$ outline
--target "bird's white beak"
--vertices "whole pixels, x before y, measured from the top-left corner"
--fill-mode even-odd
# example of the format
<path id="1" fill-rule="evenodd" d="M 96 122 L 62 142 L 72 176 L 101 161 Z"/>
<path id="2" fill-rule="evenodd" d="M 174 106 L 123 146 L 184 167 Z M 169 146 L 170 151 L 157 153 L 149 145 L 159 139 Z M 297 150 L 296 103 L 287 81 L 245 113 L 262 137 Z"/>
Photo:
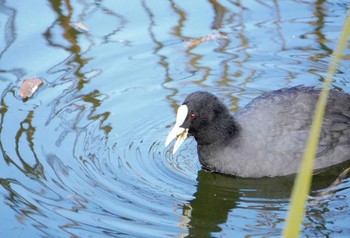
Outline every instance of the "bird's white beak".
<path id="1" fill-rule="evenodd" d="M 188 114 L 188 108 L 186 105 L 182 105 L 178 108 L 175 125 L 168 135 L 165 144 L 165 146 L 168 146 L 176 137 L 176 141 L 173 150 L 173 154 L 177 151 L 181 144 L 184 142 L 188 135 L 188 129 L 180 127 L 184 122 L 185 121 Z"/>

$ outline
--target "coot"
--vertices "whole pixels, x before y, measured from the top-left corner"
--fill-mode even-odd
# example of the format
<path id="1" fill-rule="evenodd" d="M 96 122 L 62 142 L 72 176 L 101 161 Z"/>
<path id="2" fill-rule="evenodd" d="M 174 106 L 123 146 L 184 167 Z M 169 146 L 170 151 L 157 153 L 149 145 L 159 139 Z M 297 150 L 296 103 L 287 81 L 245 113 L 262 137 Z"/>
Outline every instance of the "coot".
<path id="1" fill-rule="evenodd" d="M 307 139 L 317 101 L 321 90 L 310 87 L 299 86 L 266 93 L 256 98 L 232 116 L 227 107 L 215 96 L 208 92 L 199 91 L 188 95 L 184 102 L 178 109 L 175 125 L 166 139 L 166 146 L 177 137 L 173 152 L 174 154 L 188 134 L 194 137 L 197 143 L 197 150 L 200 163 L 208 170 L 226 174 L 247 177 L 282 176 L 296 173 L 299 167 Z M 350 159 L 350 95 L 334 90 L 330 90 L 315 165 L 315 169 L 330 167 Z"/>

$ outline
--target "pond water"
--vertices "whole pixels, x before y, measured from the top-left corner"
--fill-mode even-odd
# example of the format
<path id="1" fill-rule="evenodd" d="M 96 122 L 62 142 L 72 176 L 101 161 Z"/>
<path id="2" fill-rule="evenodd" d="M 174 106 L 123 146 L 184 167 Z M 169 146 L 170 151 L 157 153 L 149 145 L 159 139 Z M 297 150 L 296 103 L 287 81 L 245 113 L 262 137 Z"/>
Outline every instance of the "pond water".
<path id="1" fill-rule="evenodd" d="M 321 87 L 334 48 L 346 16 L 348 1 L 335 0 L 245 1 L 228 0 L 188 1 L 144 1 L 80 0 L 14 1 L 0 0 L 0 199 L 0 237 L 9 237 L 87 237 L 241 237 L 280 236 L 284 227 L 293 177 L 253 179 L 244 179 L 220 175 L 202 170 L 197 157 L 195 140 L 189 139 L 173 157 L 170 147 L 164 148 L 165 139 L 175 119 L 176 110 L 188 93 L 198 90 L 206 90 L 216 94 L 235 112 L 261 93 L 279 88 L 303 85 Z M 312 196 L 307 206 L 302 232 L 304 236 L 350 236 L 350 179 L 345 179 L 335 186 L 328 188 L 336 176 L 326 173 L 314 177 Z M 348 46 L 331 86 L 349 93 L 350 50 Z M 23 102 L 19 93 L 21 82 L 29 78 L 40 78 L 45 82 L 29 100 Z"/>

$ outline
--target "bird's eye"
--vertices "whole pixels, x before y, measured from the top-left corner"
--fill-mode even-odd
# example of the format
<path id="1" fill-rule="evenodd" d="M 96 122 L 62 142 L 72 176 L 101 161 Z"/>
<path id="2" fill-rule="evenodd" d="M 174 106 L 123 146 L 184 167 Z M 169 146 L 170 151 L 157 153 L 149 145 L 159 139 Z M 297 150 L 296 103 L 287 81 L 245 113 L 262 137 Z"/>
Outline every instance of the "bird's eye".
<path id="1" fill-rule="evenodd" d="M 196 119 L 196 115 L 195 114 L 191 114 L 189 117 L 190 120 L 192 120 Z"/>

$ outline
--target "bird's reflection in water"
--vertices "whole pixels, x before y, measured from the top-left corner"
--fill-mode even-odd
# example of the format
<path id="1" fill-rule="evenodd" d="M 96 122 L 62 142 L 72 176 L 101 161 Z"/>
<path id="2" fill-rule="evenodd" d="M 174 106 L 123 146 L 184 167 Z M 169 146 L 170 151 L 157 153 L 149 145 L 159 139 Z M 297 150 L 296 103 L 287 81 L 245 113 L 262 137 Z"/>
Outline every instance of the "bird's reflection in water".
<path id="1" fill-rule="evenodd" d="M 261 178 L 249 179 L 230 176 L 209 172 L 205 170 L 199 170 L 197 179 L 198 183 L 196 192 L 193 199 L 187 204 L 183 205 L 182 209 L 183 217 L 180 226 L 187 229 L 187 234 L 183 237 L 207 237 L 220 236 L 221 226 L 232 225 L 232 230 L 239 230 L 239 232 L 245 232 L 247 236 L 255 234 L 258 230 L 266 232 L 259 235 L 280 235 L 282 231 L 285 217 L 294 180 L 294 176 L 289 176 L 270 178 Z M 343 173 L 341 179 L 337 180 L 338 175 L 345 169 L 349 167 L 349 161 L 330 169 L 317 172 L 314 176 L 311 191 L 310 199 L 317 198 L 318 203 L 310 202 L 308 206 L 318 206 L 320 197 L 327 199 L 338 189 L 330 189 L 328 190 L 329 186 L 337 186 L 348 174 Z M 256 216 L 255 221 L 246 218 L 235 216 L 235 209 L 250 209 L 252 216 Z M 237 225 L 228 220 L 228 216 L 231 219 L 238 219 Z M 306 216 L 312 216 L 313 213 L 308 214 L 308 207 L 306 210 Z"/>

